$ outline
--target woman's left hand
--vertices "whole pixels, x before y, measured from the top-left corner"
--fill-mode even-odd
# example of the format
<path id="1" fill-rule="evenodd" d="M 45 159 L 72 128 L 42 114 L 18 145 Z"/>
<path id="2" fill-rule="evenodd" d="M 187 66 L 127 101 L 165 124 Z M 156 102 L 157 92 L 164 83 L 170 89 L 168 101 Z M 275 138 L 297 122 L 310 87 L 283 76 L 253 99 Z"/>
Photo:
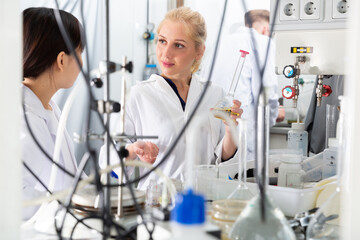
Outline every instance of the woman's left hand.
<path id="1" fill-rule="evenodd" d="M 224 121 L 223 121 L 225 125 L 225 134 L 222 149 L 222 160 L 227 160 L 235 154 L 237 148 L 235 143 L 231 135 L 231 131 L 229 125 Z M 239 123 L 235 120 L 241 118 L 243 111 L 240 107 L 241 107 L 241 102 L 237 100 L 233 100 L 233 104 L 235 104 L 231 107 L 231 111 L 232 113 L 230 117 L 231 117 L 236 125 Z"/>
<path id="2" fill-rule="evenodd" d="M 241 102 L 237 100 L 234 99 L 233 102 L 234 105 L 231 108 L 231 113 L 230 117 L 233 119 L 235 124 L 237 125 L 237 123 L 236 119 L 237 119 L 241 118 L 242 112 L 243 114 L 243 109 L 241 109 Z M 229 125 L 227 124 L 225 120 L 224 123 L 227 127 Z"/>

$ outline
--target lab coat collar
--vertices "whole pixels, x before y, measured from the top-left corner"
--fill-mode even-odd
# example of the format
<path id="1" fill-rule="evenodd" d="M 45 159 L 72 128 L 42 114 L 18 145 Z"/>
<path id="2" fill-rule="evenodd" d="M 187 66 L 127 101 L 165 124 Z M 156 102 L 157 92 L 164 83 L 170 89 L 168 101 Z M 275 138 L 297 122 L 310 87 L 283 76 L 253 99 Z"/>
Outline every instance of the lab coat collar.
<path id="1" fill-rule="evenodd" d="M 199 94 L 198 94 L 202 89 L 204 84 L 200 81 L 200 77 L 196 74 L 193 74 L 190 83 L 190 85 L 185 108 L 185 112 L 189 112 L 189 109 L 191 109 L 193 104 L 195 103 L 199 96 Z M 156 87 L 160 90 L 161 90 L 166 94 L 171 95 L 171 98 L 178 103 L 181 108 L 181 104 L 175 92 L 162 76 L 155 74 L 153 74 L 148 80 L 144 81 L 143 82 L 143 83 L 150 82 L 156 82 Z"/>
<path id="2" fill-rule="evenodd" d="M 31 112 L 39 117 L 43 119 L 47 122 L 48 116 L 47 110 L 44 108 L 40 100 L 34 92 L 29 88 L 22 84 L 21 87 L 25 104 L 25 110 Z M 54 112 L 56 117 L 59 118 L 60 114 L 60 110 L 53 100 L 50 100 L 49 104 L 52 108 Z M 56 136 L 56 129 L 52 129 L 50 133 Z"/>
<path id="3" fill-rule="evenodd" d="M 40 117 L 46 120 L 46 110 L 43 106 L 40 100 L 33 91 L 29 88 L 22 84 L 21 83 L 21 88 L 25 105 L 25 109 L 26 111 L 30 111 Z"/>

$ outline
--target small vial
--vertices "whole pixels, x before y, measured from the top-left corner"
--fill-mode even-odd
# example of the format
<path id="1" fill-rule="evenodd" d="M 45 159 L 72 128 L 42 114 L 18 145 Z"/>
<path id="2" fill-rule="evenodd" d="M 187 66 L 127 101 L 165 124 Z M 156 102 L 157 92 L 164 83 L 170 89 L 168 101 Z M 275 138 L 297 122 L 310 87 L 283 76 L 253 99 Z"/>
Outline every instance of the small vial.
<path id="1" fill-rule="evenodd" d="M 306 130 L 305 132 L 305 128 L 304 123 L 292 123 L 292 127 L 291 130 L 288 131 L 288 148 L 291 149 L 301 150 L 303 155 L 303 156 L 307 156 L 308 144 L 308 134 Z"/>
<path id="2" fill-rule="evenodd" d="M 158 185 L 155 180 L 150 180 L 150 183 L 147 188 L 146 193 L 146 203 L 148 206 L 155 207 L 160 207 L 160 203 L 162 192 L 162 187 L 159 183 Z"/>

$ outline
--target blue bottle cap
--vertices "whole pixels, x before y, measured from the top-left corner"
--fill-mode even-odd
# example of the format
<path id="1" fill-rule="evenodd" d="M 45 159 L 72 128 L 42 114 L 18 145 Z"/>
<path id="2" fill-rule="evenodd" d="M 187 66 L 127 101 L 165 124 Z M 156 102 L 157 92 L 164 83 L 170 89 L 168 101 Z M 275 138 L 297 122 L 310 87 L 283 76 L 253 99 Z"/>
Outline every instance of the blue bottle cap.
<path id="1" fill-rule="evenodd" d="M 200 224 L 205 222 L 205 205 L 204 196 L 195 194 L 190 188 L 184 193 L 176 195 L 175 206 L 171 213 L 171 219 L 179 223 L 188 225 L 195 224 Z"/>
<path id="2" fill-rule="evenodd" d="M 156 64 L 146 64 L 146 68 L 156 68 Z"/>

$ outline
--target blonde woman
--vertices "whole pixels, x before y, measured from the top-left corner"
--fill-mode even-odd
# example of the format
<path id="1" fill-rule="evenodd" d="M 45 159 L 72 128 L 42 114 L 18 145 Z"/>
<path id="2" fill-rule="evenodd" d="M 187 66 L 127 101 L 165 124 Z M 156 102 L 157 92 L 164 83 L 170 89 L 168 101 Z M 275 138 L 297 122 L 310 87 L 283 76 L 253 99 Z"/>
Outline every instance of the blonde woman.
<path id="1" fill-rule="evenodd" d="M 197 12 L 185 7 L 181 7 L 168 12 L 158 27 L 156 51 L 157 59 L 161 69 L 161 75 L 154 74 L 147 80 L 136 85 L 131 89 L 130 98 L 127 102 L 126 111 L 125 128 L 127 134 L 146 135 L 157 135 L 158 139 L 147 142 L 138 141 L 127 146 L 129 153 L 127 160 L 139 159 L 156 165 L 162 159 L 170 144 L 178 134 L 192 111 L 204 87 L 204 81 L 196 74 L 205 50 L 206 30 L 205 22 L 202 16 Z M 205 124 L 206 131 L 201 132 L 202 146 L 202 164 L 209 164 L 224 161 L 232 158 L 236 151 L 236 147 L 231 138 L 229 127 L 224 125 L 222 121 L 216 119 L 208 114 L 209 109 L 215 105 L 224 95 L 221 88 L 210 86 L 197 113 L 209 116 Z M 187 129 L 167 160 L 160 166 L 161 170 L 171 178 L 184 179 L 184 166 L 187 149 L 186 142 L 190 135 Z M 148 186 L 151 179 L 158 180 L 154 173 L 139 182 L 138 188 L 144 189 Z M 231 116 L 235 119 L 241 116 L 240 102 L 235 100 L 231 111 L 238 113 L 240 116 Z M 119 160 L 112 152 L 111 157 L 112 164 Z M 105 164 L 105 159 L 101 157 L 101 165 Z M 140 175 L 148 171 L 141 169 Z"/>

